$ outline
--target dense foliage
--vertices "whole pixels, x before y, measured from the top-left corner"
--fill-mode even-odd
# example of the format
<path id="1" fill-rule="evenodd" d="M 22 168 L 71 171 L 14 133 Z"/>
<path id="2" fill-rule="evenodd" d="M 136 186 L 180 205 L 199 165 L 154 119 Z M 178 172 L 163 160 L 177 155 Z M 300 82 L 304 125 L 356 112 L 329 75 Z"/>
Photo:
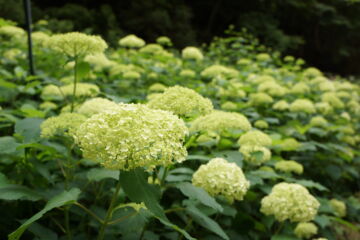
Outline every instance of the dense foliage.
<path id="1" fill-rule="evenodd" d="M 295 240 L 300 239 L 359 239 L 360 205 L 360 135 L 360 86 L 340 77 L 329 79 L 318 68 L 304 67 L 304 60 L 270 51 L 247 32 L 233 33 L 231 37 L 214 39 L 207 48 L 188 47 L 180 51 L 171 48 L 172 42 L 168 37 L 159 37 L 156 43 L 148 43 L 133 35 L 120 39 L 116 48 L 107 49 L 107 45 L 100 37 L 78 33 L 52 34 L 44 20 L 38 23 L 33 34 L 36 69 L 36 76 L 27 74 L 25 31 L 8 21 L 0 19 L 0 172 L 0 239 L 20 239 L 109 239 L 245 239 Z"/>

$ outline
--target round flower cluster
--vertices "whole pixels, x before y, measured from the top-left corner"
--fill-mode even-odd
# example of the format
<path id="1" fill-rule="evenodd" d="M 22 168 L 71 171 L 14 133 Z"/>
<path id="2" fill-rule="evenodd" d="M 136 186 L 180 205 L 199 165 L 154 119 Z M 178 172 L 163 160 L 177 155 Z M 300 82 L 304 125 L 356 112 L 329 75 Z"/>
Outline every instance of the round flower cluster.
<path id="1" fill-rule="evenodd" d="M 272 108 L 275 110 L 284 111 L 288 109 L 289 109 L 289 105 L 285 100 L 281 100 L 279 101 L 274 104 L 273 104 Z"/>
<path id="2" fill-rule="evenodd" d="M 95 67 L 95 71 L 100 71 L 104 69 L 109 68 L 112 66 L 116 65 L 116 63 L 108 59 L 104 53 L 96 53 L 98 54 L 91 55 L 87 55 L 84 59 L 84 60 Z"/>
<path id="3" fill-rule="evenodd" d="M 210 100 L 203 97 L 199 94 L 193 90 L 179 86 L 173 86 L 175 87 L 170 87 L 166 89 L 163 93 L 152 99 L 148 102 L 148 106 L 154 109 L 158 109 L 170 111 L 177 115 L 185 116 L 198 115 L 205 115 L 209 113 L 213 110 L 213 106 Z"/>
<path id="4" fill-rule="evenodd" d="M 265 53 L 258 53 L 260 54 L 256 55 L 256 59 L 259 61 L 267 61 L 271 60 L 271 58 L 269 54 Z"/>
<path id="5" fill-rule="evenodd" d="M 235 103 L 230 101 L 227 101 L 221 105 L 221 109 L 229 111 L 233 111 L 238 109 L 238 107 Z"/>
<path id="6" fill-rule="evenodd" d="M 157 43 L 163 46 L 172 46 L 172 42 L 171 39 L 165 36 L 161 36 L 157 38 L 156 41 Z"/>
<path id="7" fill-rule="evenodd" d="M 151 85 L 148 90 L 150 91 L 148 92 L 161 92 L 165 91 L 167 87 L 164 85 L 160 83 L 155 83 Z"/>
<path id="8" fill-rule="evenodd" d="M 138 48 L 143 47 L 145 45 L 145 41 L 142 39 L 132 34 L 124 37 L 119 40 L 119 45 L 123 47 Z"/>
<path id="9" fill-rule="evenodd" d="M 218 195 L 222 195 L 226 197 L 230 203 L 236 200 L 243 200 L 244 196 L 248 190 L 250 186 L 249 181 L 245 177 L 241 168 L 234 163 L 230 163 L 224 159 L 220 158 L 215 158 L 210 160 L 207 164 L 201 165 L 199 169 L 194 173 L 192 180 L 193 185 L 200 187 L 207 191 L 212 196 Z"/>
<path id="10" fill-rule="evenodd" d="M 275 165 L 275 169 L 280 171 L 285 172 L 291 173 L 292 172 L 298 174 L 302 174 L 303 172 L 303 166 L 295 161 L 289 160 L 291 161 L 287 161 L 283 160 L 284 161 L 278 161 Z"/>
<path id="11" fill-rule="evenodd" d="M 241 145 L 249 145 L 266 146 L 270 146 L 272 143 L 272 139 L 266 134 L 261 131 L 257 130 L 252 130 L 254 131 L 250 131 L 244 134 L 239 138 L 238 143 Z"/>
<path id="12" fill-rule="evenodd" d="M 318 230 L 317 226 L 314 224 L 310 222 L 299 222 L 294 230 L 295 235 L 299 238 L 309 238 L 314 235 L 317 234 Z"/>
<path id="13" fill-rule="evenodd" d="M 207 78 L 214 78 L 218 76 L 220 76 L 228 78 L 232 78 L 237 77 L 238 73 L 239 74 L 237 70 L 227 67 L 220 65 L 213 65 L 206 68 L 201 72 L 201 76 Z"/>
<path id="14" fill-rule="evenodd" d="M 1 27 L 0 28 L 0 35 L 2 35 L 13 38 L 19 38 L 24 36 L 26 31 L 21 28 L 14 26 L 3 26 Z"/>
<path id="15" fill-rule="evenodd" d="M 197 75 L 196 74 L 193 70 L 189 69 L 184 69 L 180 71 L 179 75 L 183 77 L 193 78 Z"/>
<path id="16" fill-rule="evenodd" d="M 314 116 L 316 117 L 312 117 L 310 121 L 310 125 L 312 126 L 319 127 L 326 127 L 328 123 L 326 119 L 325 119 L 321 116 Z"/>
<path id="17" fill-rule="evenodd" d="M 76 88 L 76 95 L 77 97 L 86 96 L 96 96 L 100 91 L 99 87 L 97 85 L 89 83 L 77 83 Z M 61 87 L 60 88 L 61 93 L 66 97 L 68 96 L 72 96 L 73 94 L 74 84 L 72 83 Z"/>
<path id="18" fill-rule="evenodd" d="M 267 215 L 274 215 L 277 220 L 282 222 L 288 219 L 293 222 L 304 222 L 313 220 L 315 217 L 320 204 L 308 191 L 306 188 L 301 185 L 293 183 L 287 183 L 283 182 L 275 185 L 272 190 L 270 194 L 262 199 L 261 204 L 261 212 Z"/>
<path id="19" fill-rule="evenodd" d="M 166 166 L 178 162 L 185 160 L 187 153 L 186 149 L 183 145 L 184 138 L 188 132 L 184 122 L 176 116 L 166 111 L 151 109 L 144 105 L 136 104 L 119 104 L 118 108 L 107 111 L 94 115 L 88 119 L 79 127 L 76 137 L 77 142 L 82 150 L 85 157 L 98 162 L 105 167 L 111 169 L 133 169 L 139 167 L 144 167 L 151 169 L 158 165 Z"/>
<path id="20" fill-rule="evenodd" d="M 327 102 L 319 102 L 315 104 L 316 110 L 321 113 L 324 114 L 328 114 L 332 112 L 333 110 L 332 106 Z"/>
<path id="21" fill-rule="evenodd" d="M 77 110 L 77 112 L 86 116 L 89 117 L 95 114 L 108 110 L 116 108 L 118 106 L 116 103 L 104 98 L 94 98 L 84 102 Z"/>
<path id="22" fill-rule="evenodd" d="M 301 143 L 299 143 L 296 139 L 292 138 L 286 138 L 288 139 L 284 139 L 280 145 L 281 150 L 286 151 L 293 151 L 298 149 L 301 145 Z"/>
<path id="23" fill-rule="evenodd" d="M 249 103 L 254 106 L 257 106 L 269 104 L 273 102 L 273 98 L 267 94 L 265 93 L 263 93 L 259 92 L 261 93 L 256 93 L 250 94 L 250 96 Z"/>
<path id="24" fill-rule="evenodd" d="M 312 101 L 308 99 L 298 99 L 291 103 L 290 107 L 290 111 L 293 112 L 301 112 L 311 114 L 316 112 L 315 106 L 314 105 Z"/>
<path id="25" fill-rule="evenodd" d="M 259 165 L 270 160 L 271 158 L 271 151 L 267 148 L 262 146 L 256 145 L 241 145 L 240 149 L 239 150 L 242 154 L 247 162 L 251 163 L 255 165 Z"/>
<path id="26" fill-rule="evenodd" d="M 341 99 L 337 96 L 335 92 L 326 92 L 321 96 L 321 100 L 324 102 L 325 102 L 329 103 L 332 107 L 337 108 L 344 108 L 345 105 L 344 104 Z"/>
<path id="27" fill-rule="evenodd" d="M 142 53 L 152 54 L 156 54 L 160 52 L 164 51 L 164 49 L 161 45 L 157 44 L 148 44 L 146 45 L 139 50 Z"/>
<path id="28" fill-rule="evenodd" d="M 49 110 L 56 109 L 58 107 L 55 103 L 48 101 L 44 101 L 46 102 L 41 103 L 39 106 L 40 109 Z"/>
<path id="29" fill-rule="evenodd" d="M 139 79 L 141 77 L 140 73 L 139 73 L 135 71 L 128 71 L 124 73 L 123 74 L 123 78 L 128 79 Z"/>
<path id="30" fill-rule="evenodd" d="M 336 215 L 340 217 L 345 217 L 346 215 L 346 207 L 345 203 L 339 200 L 335 199 L 331 199 L 330 201 L 330 205 L 333 209 Z"/>
<path id="31" fill-rule="evenodd" d="M 255 127 L 261 129 L 266 129 L 270 126 L 269 125 L 266 121 L 262 120 L 257 120 L 254 124 Z"/>
<path id="32" fill-rule="evenodd" d="M 210 113 L 210 114 L 196 118 L 192 123 L 190 129 L 191 132 L 201 131 L 206 132 L 206 131 L 215 132 L 221 135 L 224 131 L 231 130 L 239 130 L 248 131 L 251 129 L 251 125 L 247 118 L 243 115 L 239 113 L 233 112 L 214 111 Z"/>
<path id="33" fill-rule="evenodd" d="M 319 69 L 312 67 L 308 67 L 310 68 L 305 69 L 303 73 L 304 77 L 307 78 L 314 78 L 320 76 L 322 76 L 323 75 L 321 71 Z"/>
<path id="34" fill-rule="evenodd" d="M 258 92 L 263 92 L 275 97 L 280 97 L 286 94 L 287 93 L 287 89 L 280 85 L 275 82 L 271 81 L 266 81 L 268 82 L 261 83 L 258 87 Z"/>
<path id="35" fill-rule="evenodd" d="M 49 42 L 50 36 L 47 34 L 43 32 L 38 31 L 40 32 L 33 32 L 31 35 L 32 39 L 34 43 L 34 44 L 44 47 L 46 47 Z"/>
<path id="36" fill-rule="evenodd" d="M 266 82 L 273 82 L 277 81 L 271 76 L 267 75 L 262 75 L 255 77 L 252 81 L 255 83 L 260 84 Z"/>
<path id="37" fill-rule="evenodd" d="M 294 94 L 306 94 L 310 92 L 310 87 L 305 83 L 301 82 L 296 84 L 291 88 L 290 92 Z"/>
<path id="38" fill-rule="evenodd" d="M 187 47 L 182 50 L 182 57 L 185 59 L 191 59 L 195 60 L 200 61 L 204 58 L 202 53 L 198 48 L 194 47 Z"/>
<path id="39" fill-rule="evenodd" d="M 76 131 L 79 127 L 86 119 L 86 117 L 80 114 L 76 113 L 63 113 L 58 116 L 47 118 L 44 122 L 43 121 L 40 127 L 41 129 L 41 137 L 44 138 L 50 138 L 58 135 L 69 136 L 73 137 L 74 136 Z"/>
<path id="40" fill-rule="evenodd" d="M 69 32 L 71 33 L 60 34 L 56 34 L 50 37 L 48 43 L 48 47 L 49 47 L 56 51 L 63 53 L 69 57 L 76 57 L 95 54 L 104 52 L 104 50 L 108 47 L 105 41 L 99 36 L 89 35 L 77 32 Z"/>
<path id="41" fill-rule="evenodd" d="M 63 98 L 62 93 L 60 89 L 61 88 L 55 85 L 51 84 L 46 86 L 42 89 L 41 96 L 41 98 L 45 100 L 52 99 L 56 99 L 58 100 Z"/>

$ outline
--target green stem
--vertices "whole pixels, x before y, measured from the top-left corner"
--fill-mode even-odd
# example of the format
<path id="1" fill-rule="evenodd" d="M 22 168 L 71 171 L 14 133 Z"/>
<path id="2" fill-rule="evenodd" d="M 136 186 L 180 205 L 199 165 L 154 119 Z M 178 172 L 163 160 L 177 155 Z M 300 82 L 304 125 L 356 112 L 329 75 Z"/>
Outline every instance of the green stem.
<path id="1" fill-rule="evenodd" d="M 118 195 L 118 194 L 120 190 L 120 175 L 119 178 L 118 182 L 116 186 L 116 189 L 113 195 L 108 209 L 107 212 L 106 216 L 101 226 L 98 236 L 97 240 L 103 240 L 104 238 L 104 236 L 105 230 L 112 217 L 113 209 L 115 205 Z"/>
<path id="2" fill-rule="evenodd" d="M 76 93 L 77 79 L 77 68 L 78 60 L 77 56 L 75 56 L 74 61 L 75 62 L 74 69 L 74 81 L 73 94 L 71 102 L 71 108 L 70 112 L 73 112 L 74 108 L 74 105 Z"/>
<path id="3" fill-rule="evenodd" d="M 89 209 L 85 207 L 85 206 L 78 202 L 76 202 L 73 204 L 81 208 L 86 212 L 93 217 L 102 224 L 103 224 L 104 221 L 93 212 Z"/>
<path id="4" fill-rule="evenodd" d="M 167 172 L 168 174 L 169 167 L 165 167 L 164 170 L 160 184 L 162 187 L 164 185 L 166 177 L 167 177 Z"/>

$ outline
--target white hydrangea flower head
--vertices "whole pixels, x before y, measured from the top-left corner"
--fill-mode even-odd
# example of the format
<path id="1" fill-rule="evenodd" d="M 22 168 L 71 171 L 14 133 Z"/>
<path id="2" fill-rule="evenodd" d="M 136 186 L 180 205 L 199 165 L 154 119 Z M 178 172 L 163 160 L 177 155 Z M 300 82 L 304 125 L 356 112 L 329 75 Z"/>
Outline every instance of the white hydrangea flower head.
<path id="1" fill-rule="evenodd" d="M 315 104 L 315 107 L 317 111 L 323 114 L 328 114 L 332 112 L 333 112 L 333 107 L 327 102 L 319 102 Z"/>
<path id="2" fill-rule="evenodd" d="M 41 103 L 39 106 L 40 109 L 47 110 L 52 110 L 58 108 L 58 107 L 55 103 L 48 101 L 44 101 L 46 102 Z"/>
<path id="3" fill-rule="evenodd" d="M 305 83 L 304 82 L 300 82 L 296 84 L 291 88 L 290 92 L 294 94 L 306 94 L 310 92 L 311 90 L 309 86 Z"/>
<path id="4" fill-rule="evenodd" d="M 302 174 L 303 172 L 303 166 L 295 161 L 289 160 L 281 160 L 283 161 L 278 161 L 275 165 L 275 169 L 283 172 L 290 173 Z"/>
<path id="5" fill-rule="evenodd" d="M 284 100 L 281 100 L 273 104 L 272 108 L 275 110 L 284 111 L 289 109 L 290 105 Z"/>
<path id="6" fill-rule="evenodd" d="M 271 81 L 267 81 L 262 83 L 258 86 L 258 92 L 263 92 L 268 94 L 271 96 L 275 97 L 279 97 L 283 96 L 287 93 L 287 89 L 284 87 L 275 82 Z"/>
<path id="7" fill-rule="evenodd" d="M 271 60 L 271 56 L 267 53 L 260 53 L 256 55 L 256 58 L 257 60 L 262 62 L 269 61 Z"/>
<path id="8" fill-rule="evenodd" d="M 98 162 L 105 167 L 111 169 L 127 170 L 139 167 L 143 167 L 151 169 L 158 165 L 165 166 L 184 161 L 187 155 L 186 149 L 183 145 L 184 140 L 188 130 L 184 122 L 175 115 L 163 110 L 150 109 L 146 105 L 136 104 L 119 104 L 118 108 L 93 115 L 82 124 L 77 131 L 76 140 L 83 152 L 84 157 Z"/>
<path id="9" fill-rule="evenodd" d="M 314 235 L 317 234 L 318 230 L 317 226 L 313 223 L 309 222 L 299 222 L 294 230 L 295 235 L 299 238 L 309 238 Z"/>
<path id="10" fill-rule="evenodd" d="M 106 43 L 100 36 L 90 35 L 78 32 L 69 32 L 71 33 L 60 34 L 56 34 L 50 37 L 48 43 L 48 47 L 54 50 L 62 53 L 72 58 L 80 56 L 91 55 L 101 53 L 108 47 Z"/>
<path id="11" fill-rule="evenodd" d="M 244 134 L 239 138 L 238 143 L 241 145 L 250 145 L 265 146 L 269 146 L 272 144 L 272 140 L 269 135 L 266 134 L 259 130 L 253 130 Z"/>
<path id="12" fill-rule="evenodd" d="M 322 102 L 326 102 L 330 104 L 333 108 L 337 108 L 341 109 L 345 107 L 345 105 L 341 99 L 339 98 L 335 92 L 327 92 L 323 94 L 322 94 L 321 98 Z"/>
<path id="13" fill-rule="evenodd" d="M 139 48 L 144 46 L 145 45 L 145 41 L 144 40 L 140 38 L 135 35 L 131 34 L 132 35 L 125 36 L 125 37 L 120 39 L 119 41 L 119 45 L 123 47 L 135 48 Z"/>
<path id="14" fill-rule="evenodd" d="M 254 124 L 255 127 L 261 129 L 265 129 L 269 128 L 269 125 L 266 121 L 262 120 L 257 120 Z"/>
<path id="15" fill-rule="evenodd" d="M 248 80 L 249 82 L 253 82 L 257 84 L 259 84 L 267 82 L 276 82 L 275 78 L 269 75 L 261 75 L 259 76 L 254 76 L 254 78 L 250 77 Z"/>
<path id="16" fill-rule="evenodd" d="M 293 112 L 297 112 L 297 113 L 301 112 L 311 114 L 316 112 L 316 110 L 315 106 L 311 100 L 307 99 L 298 99 L 296 100 L 290 104 L 290 111 Z"/>
<path id="17" fill-rule="evenodd" d="M 96 96 L 100 91 L 99 87 L 97 85 L 89 83 L 77 83 L 76 88 L 76 95 L 77 97 L 81 97 Z M 74 95 L 73 94 L 74 84 L 73 83 L 63 86 L 60 87 L 60 91 L 65 97 Z"/>
<path id="18" fill-rule="evenodd" d="M 163 51 L 164 51 L 164 49 L 161 45 L 157 44 L 146 44 L 145 46 L 139 49 L 139 52 L 143 53 L 152 54 L 157 54 Z"/>
<path id="19" fill-rule="evenodd" d="M 292 222 L 305 222 L 310 221 L 314 219 L 317 213 L 320 204 L 315 197 L 313 197 L 305 187 L 299 184 L 282 182 L 275 185 L 272 190 L 270 194 L 262 199 L 261 203 L 261 207 L 260 211 L 266 215 L 274 215 L 277 220 L 281 222 L 288 219 Z"/>
<path id="20" fill-rule="evenodd" d="M 148 103 L 149 108 L 165 110 L 172 112 L 177 115 L 184 116 L 201 115 L 205 115 L 209 113 L 213 110 L 212 102 L 208 99 L 203 97 L 192 89 L 187 88 L 179 86 L 173 86 L 175 87 L 170 87 L 165 90 L 163 94 L 156 96 L 158 97 L 151 99 Z"/>
<path id="21" fill-rule="evenodd" d="M 141 76 L 141 74 L 135 71 L 128 71 L 124 73 L 123 74 L 123 78 L 128 79 L 139 79 Z"/>
<path id="22" fill-rule="evenodd" d="M 321 71 L 319 69 L 312 67 L 308 67 L 310 68 L 305 69 L 303 73 L 304 77 L 310 79 L 310 78 L 314 78 L 320 76 L 322 76 L 323 75 Z"/>
<path id="23" fill-rule="evenodd" d="M 105 54 L 103 53 L 96 53 L 98 54 L 91 55 L 87 55 L 84 59 L 84 61 L 94 66 L 95 71 L 100 71 L 104 69 L 109 68 L 116 65 L 117 64 L 113 61 L 109 60 Z"/>
<path id="24" fill-rule="evenodd" d="M 238 105 L 237 107 L 236 103 L 229 101 L 224 102 L 226 103 L 221 104 L 221 109 L 229 111 L 233 111 L 238 109 Z"/>
<path id="25" fill-rule="evenodd" d="M 229 78 L 235 78 L 237 77 L 239 73 L 237 70 L 221 65 L 211 65 L 203 70 L 200 74 L 202 77 L 209 78 L 214 78 L 219 76 Z"/>
<path id="26" fill-rule="evenodd" d="M 62 91 L 61 93 L 60 87 L 51 84 L 46 86 L 42 89 L 41 98 L 45 100 L 50 99 L 55 99 L 53 98 L 59 99 L 63 98 Z"/>
<path id="27" fill-rule="evenodd" d="M 24 29 L 20 28 L 21 27 L 12 26 L 8 25 L 10 26 L 1 26 L 0 29 L 0 35 L 3 35 L 12 38 L 19 39 L 25 36 L 26 33 Z"/>
<path id="28" fill-rule="evenodd" d="M 80 114 L 76 113 L 63 113 L 58 116 L 47 118 L 44 122 L 43 121 L 40 127 L 41 129 L 41 137 L 44 138 L 50 138 L 58 135 L 74 137 L 75 133 L 79 127 L 86 119 L 86 117 Z"/>
<path id="29" fill-rule="evenodd" d="M 250 186 L 249 181 L 245 177 L 241 168 L 234 163 L 230 163 L 226 160 L 221 158 L 215 158 L 210 160 L 207 164 L 201 165 L 199 169 L 194 173 L 192 180 L 193 185 L 202 188 L 208 192 L 211 196 L 221 195 L 228 199 L 229 202 L 233 202 L 235 200 L 243 200 L 244 197 Z"/>
<path id="30" fill-rule="evenodd" d="M 189 47 L 184 48 L 182 51 L 182 58 L 187 59 L 192 59 L 198 61 L 204 60 L 203 59 L 204 57 L 202 53 L 198 48 L 189 46 Z"/>
<path id="31" fill-rule="evenodd" d="M 197 75 L 196 74 L 193 70 L 189 69 L 184 69 L 180 71 L 179 75 L 183 77 L 193 78 Z"/>
<path id="32" fill-rule="evenodd" d="M 148 92 L 163 92 L 165 91 L 167 87 L 164 85 L 160 83 L 155 83 L 151 85 L 148 90 L 150 91 Z"/>
<path id="33" fill-rule="evenodd" d="M 251 129 L 251 125 L 247 118 L 243 115 L 239 113 L 233 112 L 225 112 L 216 110 L 207 115 L 203 116 L 197 118 L 191 123 L 190 132 L 198 132 L 196 131 L 203 132 L 215 132 L 220 135 L 224 132 L 228 130 L 239 130 L 248 131 Z"/>
<path id="34" fill-rule="evenodd" d="M 310 121 L 310 125 L 312 126 L 319 127 L 326 127 L 328 125 L 328 121 L 324 118 L 321 116 L 314 116 L 316 117 L 312 117 Z"/>
<path id="35" fill-rule="evenodd" d="M 296 139 L 292 138 L 288 138 L 284 139 L 280 145 L 281 149 L 285 151 L 293 151 L 298 149 L 301 145 L 301 143 L 299 143 Z"/>
<path id="36" fill-rule="evenodd" d="M 241 146 L 239 150 L 242 154 L 244 158 L 245 161 L 251 163 L 255 165 L 259 165 L 270 160 L 271 158 L 271 151 L 267 148 L 262 146 L 256 145 L 246 144 Z"/>
<path id="37" fill-rule="evenodd" d="M 171 39 L 165 36 L 161 36 L 157 38 L 156 41 L 157 43 L 163 46 L 172 46 L 172 42 Z"/>
<path id="38" fill-rule="evenodd" d="M 93 98 L 84 102 L 77 110 L 77 112 L 84 115 L 85 116 L 89 117 L 93 115 L 107 110 L 115 109 L 119 106 L 114 102 L 104 98 Z"/>
<path id="39" fill-rule="evenodd" d="M 335 213 L 335 215 L 339 216 L 340 217 L 345 217 L 346 215 L 346 207 L 345 203 L 339 200 L 335 199 L 331 199 L 329 202 L 331 207 L 332 207 Z"/>
<path id="40" fill-rule="evenodd" d="M 250 104 L 253 106 L 259 106 L 263 105 L 270 104 L 274 101 L 272 97 L 265 93 L 261 93 L 261 92 L 259 93 L 254 93 L 250 94 L 249 103 Z"/>
<path id="41" fill-rule="evenodd" d="M 33 41 L 35 45 L 36 45 L 40 46 L 45 47 L 49 44 L 50 36 L 47 34 L 43 32 L 37 31 L 39 32 L 33 32 L 31 35 Z"/>

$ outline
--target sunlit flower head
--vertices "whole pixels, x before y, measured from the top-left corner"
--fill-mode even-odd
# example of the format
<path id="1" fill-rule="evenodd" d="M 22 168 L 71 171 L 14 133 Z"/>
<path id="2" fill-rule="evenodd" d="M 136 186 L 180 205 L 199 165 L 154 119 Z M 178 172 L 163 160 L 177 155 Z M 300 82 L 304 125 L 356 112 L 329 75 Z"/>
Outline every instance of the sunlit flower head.
<path id="1" fill-rule="evenodd" d="M 290 173 L 302 174 L 303 172 L 303 166 L 295 161 L 289 160 L 290 161 L 284 160 L 280 161 L 278 161 L 275 165 L 275 169 L 283 172 Z"/>
<path id="2" fill-rule="evenodd" d="M 138 48 L 143 47 L 145 45 L 145 41 L 144 40 L 140 38 L 135 35 L 131 34 L 132 35 L 124 36 L 126 37 L 120 39 L 119 41 L 119 45 L 123 47 Z"/>
<path id="3" fill-rule="evenodd" d="M 290 104 L 290 111 L 293 112 L 297 112 L 297 113 L 301 112 L 311 114 L 316 112 L 315 106 L 314 105 L 312 101 L 308 99 L 298 99 L 296 100 Z"/>
<path id="4" fill-rule="evenodd" d="M 199 61 L 203 60 L 204 57 L 202 53 L 198 48 L 194 47 L 187 47 L 182 50 L 182 57 L 185 59 L 190 59 L 194 60 Z"/>
<path id="5" fill-rule="evenodd" d="M 309 222 L 299 222 L 294 230 L 295 235 L 300 238 L 309 238 L 314 235 L 317 234 L 318 230 L 317 226 L 313 223 Z"/>
<path id="6" fill-rule="evenodd" d="M 239 150 L 242 154 L 244 158 L 245 161 L 251 163 L 255 165 L 259 165 L 270 160 L 271 158 L 271 151 L 267 148 L 259 145 L 243 144 L 245 145 L 241 145 Z"/>
<path id="7" fill-rule="evenodd" d="M 334 211 L 335 215 L 339 216 L 340 217 L 345 217 L 346 215 L 346 207 L 345 203 L 339 200 L 335 199 L 332 199 L 329 201 L 330 205 Z"/>
<path id="8" fill-rule="evenodd" d="M 77 110 L 77 112 L 86 116 L 89 117 L 95 114 L 108 110 L 113 109 L 115 109 L 119 106 L 114 102 L 104 98 L 94 98 L 84 102 Z"/>

